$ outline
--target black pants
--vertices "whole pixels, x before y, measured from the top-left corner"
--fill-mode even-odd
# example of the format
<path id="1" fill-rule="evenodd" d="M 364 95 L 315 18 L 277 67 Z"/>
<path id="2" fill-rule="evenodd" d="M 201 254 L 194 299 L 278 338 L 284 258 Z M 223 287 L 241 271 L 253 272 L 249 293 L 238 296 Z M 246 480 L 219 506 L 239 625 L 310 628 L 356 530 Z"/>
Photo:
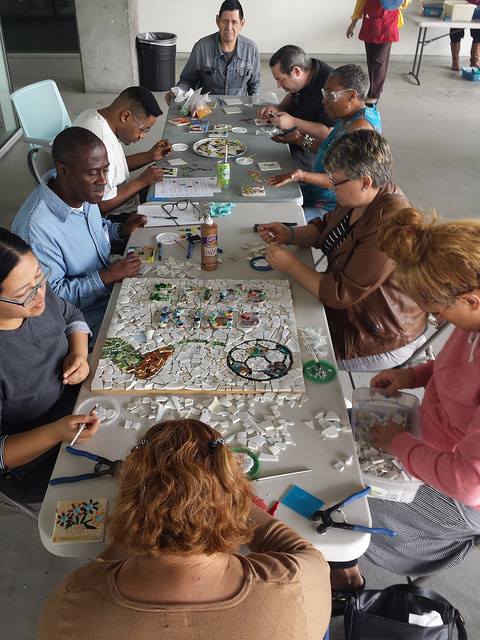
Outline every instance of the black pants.
<path id="1" fill-rule="evenodd" d="M 0 475 L 0 490 L 18 502 L 31 503 L 42 502 L 56 461 L 60 445 L 60 443 L 31 462 L 16 468 L 8 470 Z M 80 385 L 65 386 L 62 396 L 49 411 L 32 422 L 22 431 L 26 431 L 57 420 L 72 413 Z"/>
<path id="2" fill-rule="evenodd" d="M 365 42 L 366 58 L 370 82 L 370 86 L 368 94 L 368 98 L 378 100 L 382 92 L 387 73 L 392 43 L 378 44 Z"/>
<path id="3" fill-rule="evenodd" d="M 452 43 L 457 43 L 461 41 L 465 34 L 465 29 L 450 29 L 450 39 Z M 470 29 L 470 33 L 472 38 L 472 43 L 476 44 L 480 43 L 480 29 Z"/>

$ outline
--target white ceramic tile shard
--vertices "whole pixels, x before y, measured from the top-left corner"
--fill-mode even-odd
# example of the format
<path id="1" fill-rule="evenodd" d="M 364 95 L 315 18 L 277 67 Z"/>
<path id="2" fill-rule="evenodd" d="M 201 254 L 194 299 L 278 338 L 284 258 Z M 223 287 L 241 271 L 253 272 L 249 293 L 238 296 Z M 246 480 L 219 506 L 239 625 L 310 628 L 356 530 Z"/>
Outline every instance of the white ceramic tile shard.
<path id="1" fill-rule="evenodd" d="M 408 482 L 412 480 L 411 476 L 406 472 L 401 464 L 396 458 L 385 452 L 381 452 L 372 445 L 370 437 L 370 430 L 373 425 L 377 423 L 383 424 L 391 420 L 399 424 L 408 428 L 409 424 L 409 414 L 408 410 L 402 411 L 400 406 L 398 412 L 393 415 L 380 412 L 376 412 L 365 410 L 356 410 L 355 439 L 360 468 L 362 472 L 389 480 L 403 480 Z"/>
<path id="2" fill-rule="evenodd" d="M 120 338 L 136 352 L 139 360 L 156 349 L 171 346 L 175 349 L 159 371 L 147 379 L 139 379 L 133 369 L 121 370 L 108 356 L 100 359 L 92 384 L 92 391 L 110 390 L 114 392 L 151 393 L 184 393 L 190 391 L 218 396 L 211 412 L 220 413 L 221 396 L 231 392 L 251 394 L 267 394 L 268 401 L 276 401 L 277 394 L 283 394 L 279 403 L 294 407 L 297 396 L 305 392 L 300 351 L 289 284 L 287 280 L 198 280 L 198 272 L 194 281 L 185 278 L 185 269 L 192 271 L 193 265 L 170 258 L 156 269 L 160 270 L 160 278 L 133 278 L 124 280 L 107 334 L 110 339 Z M 293 364 L 287 374 L 277 379 L 249 380 L 230 370 L 227 365 L 227 354 L 235 347 L 238 362 L 248 361 L 248 365 L 255 374 L 261 377 L 266 360 L 259 355 L 253 357 L 242 348 L 242 342 L 269 339 L 273 344 L 266 354 L 269 365 L 284 361 L 285 354 L 275 348 L 275 343 L 289 347 Z M 242 327 L 240 320 L 242 313 L 259 313 L 260 325 L 253 327 Z M 155 290 L 155 286 L 163 283 L 164 287 L 158 290 L 161 300 L 151 300 L 150 296 Z M 260 302 L 248 292 L 257 290 L 265 294 L 265 300 Z"/>

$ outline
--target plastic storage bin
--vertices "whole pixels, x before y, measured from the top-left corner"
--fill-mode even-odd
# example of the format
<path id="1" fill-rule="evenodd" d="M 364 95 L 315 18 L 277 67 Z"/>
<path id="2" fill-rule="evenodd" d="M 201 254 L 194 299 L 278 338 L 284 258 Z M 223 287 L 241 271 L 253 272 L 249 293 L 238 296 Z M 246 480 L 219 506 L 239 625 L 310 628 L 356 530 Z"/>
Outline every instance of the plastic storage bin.
<path id="1" fill-rule="evenodd" d="M 426 17 L 441 17 L 443 13 L 444 5 L 444 0 L 424 0 L 420 3 L 422 10 L 422 15 Z"/>
<path id="2" fill-rule="evenodd" d="M 443 19 L 449 21 L 471 21 L 477 5 L 470 4 L 469 2 L 462 0 L 445 0 L 444 7 Z"/>
<path id="3" fill-rule="evenodd" d="M 436 5 L 424 6 L 422 12 L 423 16 L 428 17 L 441 17 L 443 13 L 443 4 L 444 3 Z"/>
<path id="4" fill-rule="evenodd" d="M 480 68 L 476 67 L 463 67 L 461 68 L 462 78 L 465 79 L 472 81 L 480 81 Z"/>
<path id="5" fill-rule="evenodd" d="M 419 402 L 417 397 L 412 394 L 401 392 L 397 396 L 388 398 L 379 392 L 369 388 L 358 388 L 353 391 L 352 404 L 352 428 L 357 441 L 360 428 L 356 428 L 360 417 L 359 412 L 366 412 L 379 417 L 379 421 L 390 420 L 397 414 L 404 415 L 407 421 L 406 427 L 415 435 L 419 434 Z M 399 477 L 395 479 L 384 478 L 367 471 L 362 471 L 364 482 L 372 487 L 371 497 L 407 503 L 412 502 L 422 482 L 403 471 L 409 479 L 404 479 L 403 474 L 399 472 Z M 380 458 L 389 458 L 388 454 L 379 453 Z"/>
<path id="6" fill-rule="evenodd" d="M 140 75 L 140 84 L 148 88 L 153 91 L 165 91 L 170 89 L 175 83 L 176 35 L 172 33 L 158 32 L 146 32 L 137 34 L 136 40 Z"/>

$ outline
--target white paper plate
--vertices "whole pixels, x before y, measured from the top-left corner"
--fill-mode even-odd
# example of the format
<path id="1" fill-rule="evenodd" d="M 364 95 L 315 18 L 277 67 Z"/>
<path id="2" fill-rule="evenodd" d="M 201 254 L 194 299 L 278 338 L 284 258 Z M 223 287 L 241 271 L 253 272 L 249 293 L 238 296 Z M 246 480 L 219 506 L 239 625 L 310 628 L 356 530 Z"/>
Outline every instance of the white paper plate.
<path id="1" fill-rule="evenodd" d="M 173 143 L 172 146 L 173 151 L 179 152 L 188 150 L 188 144 L 184 143 Z"/>
<path id="2" fill-rule="evenodd" d="M 246 152 L 247 148 L 246 144 L 237 139 L 232 139 L 213 137 L 200 140 L 193 144 L 193 151 L 201 156 L 216 159 L 222 159 L 225 155 L 225 148 L 227 145 L 228 151 L 228 156 L 234 158 L 239 156 Z"/>
<path id="3" fill-rule="evenodd" d="M 239 134 L 243 134 L 247 133 L 247 128 L 243 127 L 232 127 L 231 131 L 234 133 Z"/>
<path id="4" fill-rule="evenodd" d="M 98 397 L 99 396 L 86 399 L 77 406 L 75 413 L 76 415 L 89 414 L 98 402 L 99 407 L 98 414 L 101 420 L 101 425 L 106 425 L 111 423 L 118 419 L 121 411 L 120 405 L 116 399 L 104 396 Z M 102 415 L 104 411 L 108 412 L 106 417 L 102 420 Z"/>
<path id="5" fill-rule="evenodd" d="M 239 157 L 234 161 L 238 164 L 244 166 L 253 164 L 253 158 L 251 157 Z"/>
<path id="6" fill-rule="evenodd" d="M 166 244 L 172 244 L 178 241 L 180 239 L 179 238 L 178 234 L 171 232 L 164 232 L 157 235 L 156 238 L 157 243 Z"/>

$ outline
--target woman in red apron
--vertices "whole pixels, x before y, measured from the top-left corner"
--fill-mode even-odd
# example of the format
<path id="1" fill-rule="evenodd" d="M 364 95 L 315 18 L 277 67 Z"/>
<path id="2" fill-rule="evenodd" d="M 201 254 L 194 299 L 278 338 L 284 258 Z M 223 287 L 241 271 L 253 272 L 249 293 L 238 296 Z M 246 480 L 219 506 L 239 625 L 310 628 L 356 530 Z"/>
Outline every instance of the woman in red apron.
<path id="1" fill-rule="evenodd" d="M 357 0 L 351 22 L 346 32 L 347 38 L 353 37 L 355 26 L 358 20 L 362 17 L 362 25 L 359 35 L 359 39 L 364 41 L 365 45 L 368 70 L 370 81 L 370 87 L 366 103 L 373 103 L 378 102 L 386 77 L 392 43 L 399 41 L 399 30 L 403 25 L 403 17 L 401 12 L 412 0 Z"/>

